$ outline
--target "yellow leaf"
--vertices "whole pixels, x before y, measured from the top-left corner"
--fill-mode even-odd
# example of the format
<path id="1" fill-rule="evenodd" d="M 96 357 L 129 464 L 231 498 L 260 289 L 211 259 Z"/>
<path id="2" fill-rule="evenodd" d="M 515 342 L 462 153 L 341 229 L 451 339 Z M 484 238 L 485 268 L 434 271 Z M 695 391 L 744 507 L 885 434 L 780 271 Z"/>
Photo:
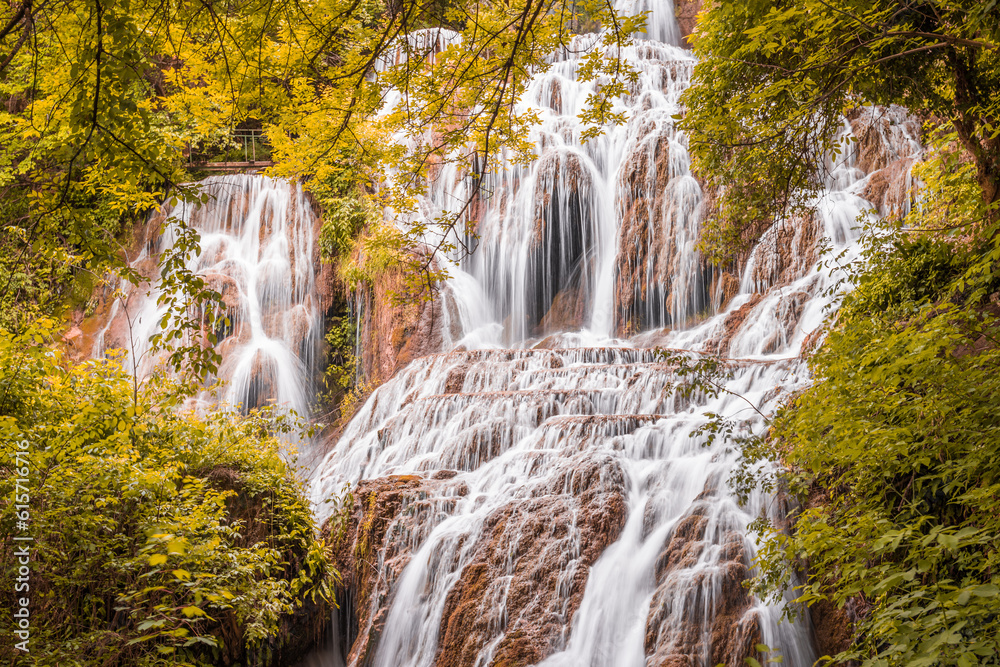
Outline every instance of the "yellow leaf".
<path id="1" fill-rule="evenodd" d="M 195 616 L 204 616 L 205 612 L 199 608 L 194 606 L 184 607 L 181 611 L 186 617 L 191 618 Z"/>
<path id="2" fill-rule="evenodd" d="M 163 564 L 167 562 L 167 556 L 162 554 L 155 554 L 149 557 L 149 565 L 154 566 Z"/>

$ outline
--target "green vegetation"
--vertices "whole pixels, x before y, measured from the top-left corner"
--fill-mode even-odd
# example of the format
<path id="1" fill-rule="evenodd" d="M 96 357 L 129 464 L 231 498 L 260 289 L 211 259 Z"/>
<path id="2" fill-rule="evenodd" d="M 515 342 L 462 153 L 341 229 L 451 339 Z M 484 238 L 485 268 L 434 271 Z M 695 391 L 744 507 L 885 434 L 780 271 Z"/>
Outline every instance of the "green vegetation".
<path id="1" fill-rule="evenodd" d="M 31 653 L 20 656 L 21 664 L 51 665 L 270 664 L 303 648 L 291 642 L 310 638 L 310 627 L 292 627 L 295 611 L 306 606 L 322 619 L 321 606 L 330 600 L 332 572 L 300 485 L 286 459 L 279 436 L 294 431 L 292 423 L 259 412 L 243 417 L 219 411 L 201 417 L 181 408 L 189 393 L 161 376 L 140 386 L 113 360 L 93 361 L 67 368 L 43 324 L 20 337 L 0 335 L 0 494 L 13 500 L 16 477 L 27 478 L 25 501 L 30 508 L 32 566 L 28 596 L 31 602 Z M 17 513 L 13 501 L 0 505 L 4 553 L 13 553 Z M 8 585 L 0 594 L 0 614 L 5 628 L 13 628 L 14 588 Z M 2 560 L 3 580 L 13 583 L 18 568 L 15 558 Z M 27 470 L 16 470 L 16 451 L 27 453 Z"/>
<path id="2" fill-rule="evenodd" d="M 835 663 L 871 666 L 996 664 L 1000 657 L 1000 438 L 1000 223 L 1000 12 L 996 3 L 906 3 L 810 0 L 794 2 L 752 1 L 743 3 L 711 3 L 702 14 L 694 48 L 700 56 L 682 124 L 689 133 L 697 170 L 718 196 L 716 210 L 703 231 L 702 246 L 716 262 L 738 259 L 776 219 L 795 219 L 822 185 L 825 166 L 815 157 L 830 153 L 838 160 L 849 147 L 834 145 L 846 112 L 860 105 L 900 103 L 923 119 L 927 150 L 912 172 L 922 185 L 913 212 L 864 230 L 864 258 L 849 269 L 852 286 L 811 363 L 816 382 L 774 417 L 767 439 L 748 437 L 738 424 L 714 423 L 705 430 L 730 437 L 743 449 L 743 464 L 732 480 L 740 494 L 755 484 L 784 492 L 799 503 L 783 531 L 759 521 L 764 536 L 755 593 L 777 600 L 790 584 L 790 572 L 800 573 L 797 601 L 810 605 L 824 600 L 853 612 L 851 645 L 829 658 Z M 754 464 L 765 458 L 781 462 L 782 468 L 762 476 Z M 714 369 L 693 368 L 697 385 Z"/>
<path id="3" fill-rule="evenodd" d="M 804 504 L 791 533 L 771 532 L 763 553 L 763 576 L 757 583 L 758 592 L 782 591 L 790 571 L 805 565 L 805 583 L 798 591 L 800 602 L 811 603 L 825 598 L 842 607 L 850 600 L 861 612 L 852 648 L 834 657 L 836 662 L 859 661 L 866 665 L 994 664 L 1000 655 L 1000 430 L 995 410 L 1000 403 L 1000 298 L 1000 244 L 993 242 L 966 248 L 936 238 L 908 238 L 900 232 L 871 247 L 870 262 L 846 302 L 824 345 L 811 361 L 817 382 L 783 411 L 773 428 L 767 453 L 787 466 L 781 483 Z"/>
<path id="4" fill-rule="evenodd" d="M 972 182 L 986 205 L 1000 200 L 1000 69 L 1000 8 L 994 3 L 973 1 L 897 3 L 884 0 L 800 0 L 796 1 L 754 0 L 706 4 L 696 35 L 695 50 L 699 57 L 692 85 L 683 98 L 687 108 L 681 125 L 688 132 L 697 170 L 709 188 L 718 193 L 717 212 L 707 223 L 702 245 L 717 261 L 746 250 L 777 217 L 792 216 L 807 205 L 809 194 L 821 185 L 823 174 L 816 158 L 832 150 L 846 110 L 865 104 L 899 104 L 934 123 L 936 130 L 950 129 L 974 176 Z"/>

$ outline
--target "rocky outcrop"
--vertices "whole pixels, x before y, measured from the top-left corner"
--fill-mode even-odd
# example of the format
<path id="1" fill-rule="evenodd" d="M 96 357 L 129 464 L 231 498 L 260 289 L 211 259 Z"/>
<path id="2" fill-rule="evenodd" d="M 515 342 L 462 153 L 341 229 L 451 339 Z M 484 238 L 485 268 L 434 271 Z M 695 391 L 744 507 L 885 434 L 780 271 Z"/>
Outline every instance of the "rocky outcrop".
<path id="1" fill-rule="evenodd" d="M 759 304 L 763 297 L 759 292 L 750 296 L 748 300 L 738 308 L 734 309 L 727 314 L 720 328 L 718 335 L 709 340 L 705 346 L 705 352 L 726 357 L 729 353 L 730 343 L 754 308 Z"/>
<path id="2" fill-rule="evenodd" d="M 461 667 L 474 664 L 486 652 L 495 667 L 535 664 L 562 647 L 563 631 L 568 627 L 582 599 L 589 569 L 607 546 L 616 540 L 624 525 L 627 507 L 622 473 L 615 463 L 581 461 L 582 465 L 574 469 L 568 482 L 558 479 L 537 491 L 527 500 L 512 502 L 489 515 L 470 563 L 465 566 L 458 581 L 447 597 L 441 628 L 436 667 Z"/>
<path id="3" fill-rule="evenodd" d="M 861 196 L 873 203 L 881 216 L 902 215 L 908 213 L 915 197 L 915 188 L 911 176 L 911 171 L 922 152 L 922 128 L 920 120 L 901 107 L 893 105 L 888 107 L 878 106 L 859 107 L 848 112 L 847 116 L 855 138 L 851 156 L 859 169 L 870 176 L 864 186 Z"/>
<path id="4" fill-rule="evenodd" d="M 124 294 L 118 292 L 118 281 L 110 277 L 96 290 L 89 305 L 90 311 L 86 316 L 83 312 L 74 313 L 71 323 L 80 328 L 81 335 L 70 340 L 68 349 L 72 359 L 82 361 L 95 353 L 95 346 L 100 338 L 100 347 L 104 350 L 121 349 L 129 351 L 132 347 L 129 319 L 133 319 L 138 311 L 152 280 L 158 277 L 159 273 L 156 257 L 156 241 L 172 208 L 168 203 L 142 223 L 134 226 L 131 233 L 131 241 L 125 248 L 125 258 L 130 260 L 140 280 L 135 286 L 123 290 Z"/>
<path id="5" fill-rule="evenodd" d="M 832 656 L 849 648 L 853 640 L 854 634 L 854 624 L 848 609 L 840 608 L 828 600 L 821 600 L 809 606 L 809 616 L 814 632 L 814 637 L 818 654 Z"/>
<path id="6" fill-rule="evenodd" d="M 512 501 L 490 512 L 479 531 L 465 538 L 475 540 L 444 603 L 434 664 L 438 667 L 462 667 L 482 662 L 496 667 L 534 664 L 561 647 L 565 631 L 580 603 L 590 566 L 621 532 L 627 512 L 623 473 L 611 459 L 588 461 L 580 459 L 568 475 L 554 475 L 525 498 Z M 439 471 L 430 477 L 398 476 L 362 481 L 350 496 L 348 506 L 324 525 L 324 532 L 334 545 L 333 558 L 343 582 L 337 596 L 342 608 L 355 610 L 349 624 L 354 630 L 346 651 L 349 666 L 370 665 L 387 617 L 395 583 L 425 536 L 435 527 L 433 521 L 469 491 L 453 471 Z"/>
<path id="7" fill-rule="evenodd" d="M 539 323 L 539 333 L 543 335 L 555 332 L 572 331 L 581 328 L 586 322 L 588 303 L 587 296 L 581 285 L 570 285 L 555 295 L 550 307 Z"/>
<path id="8" fill-rule="evenodd" d="M 857 167 L 868 174 L 887 167 L 895 161 L 918 154 L 922 148 L 920 141 L 922 131 L 921 122 L 902 107 L 894 105 L 889 107 L 877 106 L 857 107 L 846 114 L 856 141 L 852 147 Z"/>
<path id="9" fill-rule="evenodd" d="M 645 135 L 656 135 L 653 140 L 638 143 L 622 168 L 620 186 L 624 195 L 621 205 L 622 222 L 619 231 L 619 251 L 615 264 L 616 330 L 625 334 L 630 334 L 649 327 L 646 315 L 648 301 L 664 299 L 657 286 L 665 284 L 669 278 L 671 261 L 669 244 L 660 224 L 658 213 L 662 209 L 670 175 L 670 145 L 668 135 L 660 134 L 655 124 L 645 128 Z"/>
<path id="10" fill-rule="evenodd" d="M 915 158 L 909 157 L 895 160 L 886 167 L 870 175 L 861 194 L 863 198 L 873 203 L 882 217 L 906 215 L 915 201 L 916 192 L 911 175 L 912 168 L 916 162 Z"/>
<path id="11" fill-rule="evenodd" d="M 682 40 L 682 45 L 686 48 L 692 48 L 693 44 L 692 36 L 695 31 L 697 20 L 697 16 L 702 8 L 702 0 L 674 0 L 674 12 L 680 29 Z"/>
<path id="12" fill-rule="evenodd" d="M 417 476 L 395 476 L 381 479 L 363 481 L 345 498 L 346 506 L 322 527 L 324 536 L 332 546 L 332 562 L 342 578 L 336 594 L 338 605 L 345 610 L 353 610 L 354 616 L 348 622 L 349 665 L 369 665 L 386 619 L 391 588 L 413 553 L 404 540 L 396 539 L 401 531 L 416 528 L 401 510 L 426 495 L 426 485 L 434 483 Z"/>
<path id="13" fill-rule="evenodd" d="M 626 335 L 654 327 L 683 324 L 674 319 L 689 320 L 708 305 L 707 286 L 710 282 L 710 270 L 695 253 L 698 209 L 707 205 L 696 182 L 688 174 L 673 179 L 671 136 L 673 129 L 649 119 L 637 128 L 638 137 L 623 165 L 618 185 L 620 225 L 615 270 L 616 331 Z"/>
<path id="14" fill-rule="evenodd" d="M 712 296 L 713 309 L 718 312 L 724 310 L 735 295 L 739 294 L 740 280 L 733 267 L 726 267 L 721 270 L 713 274 L 713 278 L 709 291 Z"/>
<path id="15" fill-rule="evenodd" d="M 656 587 L 646 627 L 647 665 L 655 667 L 708 664 L 742 667 L 746 657 L 760 658 L 754 646 L 760 642 L 759 624 L 752 608 L 755 604 L 742 585 L 749 575 L 745 538 L 740 530 L 720 530 L 719 526 L 710 526 L 717 518 L 710 516 L 713 508 L 707 503 L 695 506 L 676 525 L 669 535 L 656 567 Z"/>
<path id="16" fill-rule="evenodd" d="M 786 285 L 806 275 L 814 269 L 819 258 L 819 243 L 823 234 L 822 222 L 816 213 L 808 213 L 786 221 L 780 221 L 765 232 L 751 253 L 749 261 L 752 285 L 755 292 L 765 292 L 773 286 Z"/>
<path id="17" fill-rule="evenodd" d="M 416 358 L 437 352 L 441 349 L 444 333 L 444 302 L 447 295 L 436 289 L 414 290 L 405 277 L 403 267 L 381 273 L 371 284 L 358 286 L 355 298 L 355 307 L 361 311 L 361 325 L 357 333 L 361 344 L 360 372 L 366 384 L 373 388 L 392 377 L 395 372 Z"/>

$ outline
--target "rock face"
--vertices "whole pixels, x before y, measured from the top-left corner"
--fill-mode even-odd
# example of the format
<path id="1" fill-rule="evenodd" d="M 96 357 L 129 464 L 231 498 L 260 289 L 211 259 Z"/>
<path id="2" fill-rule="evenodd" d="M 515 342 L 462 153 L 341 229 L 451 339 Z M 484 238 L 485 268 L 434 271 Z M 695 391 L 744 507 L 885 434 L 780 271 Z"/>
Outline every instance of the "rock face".
<path id="1" fill-rule="evenodd" d="M 839 608 L 825 599 L 812 605 L 809 609 L 810 618 L 814 631 L 818 654 L 832 656 L 849 648 L 853 641 L 854 627 L 851 610 Z"/>
<path id="2" fill-rule="evenodd" d="M 697 14 L 702 10 L 702 0 L 674 0 L 674 8 L 675 14 L 681 33 L 683 45 L 687 48 L 693 48 L 692 36 L 696 28 Z"/>
<path id="3" fill-rule="evenodd" d="M 360 311 L 360 326 L 357 333 L 360 343 L 360 373 L 366 384 L 373 388 L 392 377 L 396 371 L 418 357 L 441 351 L 445 324 L 443 309 L 447 295 L 436 289 L 411 294 L 401 268 L 381 274 L 371 285 L 358 286 L 353 306 Z"/>
<path id="4" fill-rule="evenodd" d="M 666 282 L 669 278 L 671 260 L 669 243 L 665 234 L 654 234 L 661 221 L 657 213 L 662 209 L 670 176 L 670 139 L 652 124 L 643 134 L 650 137 L 650 141 L 638 144 L 623 167 L 621 179 L 621 186 L 626 195 L 622 207 L 622 224 L 619 230 L 619 253 L 616 259 L 616 302 L 618 306 L 616 328 L 626 334 L 648 328 L 647 304 L 664 301 L 665 295 L 657 285 Z"/>
<path id="5" fill-rule="evenodd" d="M 347 646 L 350 665 L 369 665 L 385 621 L 389 591 L 412 554 L 405 542 L 398 539 L 399 531 L 418 528 L 400 516 L 401 510 L 426 495 L 423 479 L 415 476 L 397 476 L 376 480 L 364 480 L 353 491 L 341 513 L 323 526 L 324 535 L 334 546 L 333 559 L 343 583 L 336 592 L 338 603 L 345 612 L 355 612 L 347 621 Z"/>
<path id="6" fill-rule="evenodd" d="M 788 221 L 777 223 L 765 232 L 752 251 L 747 266 L 748 287 L 755 293 L 763 293 L 776 285 L 787 285 L 806 275 L 814 269 L 819 258 L 819 242 L 823 234 L 822 222 L 816 214 L 807 214 Z"/>
<path id="7" fill-rule="evenodd" d="M 466 547 L 472 551 L 445 600 L 434 664 L 443 667 L 461 667 L 475 663 L 484 652 L 491 657 L 484 665 L 531 665 L 559 648 L 564 629 L 579 605 L 590 566 L 621 531 L 626 512 L 622 475 L 606 461 L 582 466 L 570 479 L 541 488 L 529 498 L 509 503 L 490 513 L 476 539 Z M 413 556 L 413 548 L 436 524 L 436 520 L 469 491 L 463 482 L 454 481 L 453 473 L 442 471 L 431 477 L 398 476 L 362 481 L 354 491 L 350 506 L 325 524 L 324 531 L 335 543 L 334 559 L 344 582 L 338 597 L 342 606 L 356 611 L 349 624 L 354 629 L 347 652 L 349 665 L 370 665 L 387 618 L 391 591 L 404 567 Z"/>
<path id="8" fill-rule="evenodd" d="M 446 599 L 437 664 L 443 667 L 461 667 L 475 663 L 477 658 L 502 631 L 502 639 L 490 648 L 493 666 L 535 664 L 562 646 L 563 632 L 579 606 L 590 567 L 607 546 L 618 538 L 625 521 L 626 505 L 621 472 L 606 462 L 584 464 L 566 484 L 562 480 L 538 491 L 529 499 L 511 503 L 490 514 L 472 558 Z"/>
<path id="9" fill-rule="evenodd" d="M 142 224 L 133 227 L 131 242 L 125 250 L 126 256 L 133 260 L 133 267 L 144 280 L 123 295 L 124 301 L 116 294 L 117 282 L 110 282 L 97 291 L 92 299 L 95 312 L 78 323 L 84 335 L 73 343 L 74 358 L 81 360 L 99 352 L 96 348 L 129 350 L 132 346 L 127 313 L 136 313 L 152 281 L 158 278 L 159 273 L 155 258 L 148 253 L 156 251 L 156 240 L 161 232 L 162 225 L 169 215 L 172 207 L 167 205 L 152 215 Z"/>
<path id="10" fill-rule="evenodd" d="M 761 638 L 758 620 L 752 609 L 754 603 L 741 584 L 750 576 L 745 538 L 739 527 L 721 525 L 711 504 L 704 502 L 694 506 L 670 533 L 657 562 L 656 573 L 657 584 L 646 629 L 647 664 L 655 667 L 681 665 L 725 665 L 735 667 L 745 664 L 745 657 L 761 658 L 755 648 Z"/>
<path id="11" fill-rule="evenodd" d="M 702 264 L 694 250 L 697 234 L 698 216 L 703 205 L 700 187 L 686 169 L 687 152 L 675 139 L 672 127 L 662 120 L 651 118 L 636 127 L 636 139 L 622 167 L 619 185 L 619 213 L 621 217 L 615 271 L 616 330 L 626 335 L 654 327 L 683 325 L 709 304 L 707 287 L 711 280 L 709 268 Z"/>
<path id="12" fill-rule="evenodd" d="M 847 117 L 856 140 L 850 154 L 858 169 L 869 176 L 860 195 L 873 203 L 881 216 L 903 215 L 909 212 L 915 196 L 914 185 L 910 173 L 922 151 L 922 129 L 921 122 L 901 107 L 893 105 L 889 107 L 877 106 L 859 107 L 848 112 Z"/>

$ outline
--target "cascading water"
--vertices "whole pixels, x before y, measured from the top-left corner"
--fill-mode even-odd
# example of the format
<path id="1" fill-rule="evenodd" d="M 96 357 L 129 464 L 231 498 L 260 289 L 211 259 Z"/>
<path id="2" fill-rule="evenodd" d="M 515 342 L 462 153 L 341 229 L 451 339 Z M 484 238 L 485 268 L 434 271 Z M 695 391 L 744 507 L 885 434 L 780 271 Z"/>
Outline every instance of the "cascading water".
<path id="1" fill-rule="evenodd" d="M 345 609 L 353 609 L 339 663 L 385 667 L 523 665 L 604 667 L 679 664 L 741 664 L 760 642 L 780 652 L 786 665 L 810 666 L 816 657 L 809 621 L 779 623 L 780 609 L 749 597 L 740 584 L 753 573 L 755 540 L 747 525 L 762 512 L 777 520 L 783 515 L 777 499 L 758 493 L 740 505 L 726 483 L 739 455 L 730 445 L 693 434 L 714 414 L 742 420 L 758 432 L 765 426 L 752 405 L 765 414 L 810 380 L 800 355 L 805 339 L 822 323 L 832 277 L 815 269 L 822 240 L 856 258 L 857 222 L 870 214 L 874 169 L 864 170 L 854 156 L 829 165 L 828 188 L 806 219 L 774 224 L 751 255 L 739 277 L 705 267 L 694 249 L 705 197 L 690 171 L 685 136 L 673 127 L 680 94 L 688 84 L 695 61 L 680 47 L 642 39 L 621 54 L 641 75 L 622 107 L 630 121 L 583 145 L 577 113 L 600 82 L 581 83 L 573 48 L 555 56 L 552 68 L 532 81 L 524 103 L 540 112 L 536 163 L 487 176 L 481 204 L 478 249 L 469 258 L 437 258 L 453 275 L 444 291 L 462 331 L 456 351 L 415 360 L 371 396 L 314 474 L 311 492 L 323 520 L 347 483 L 354 488 L 355 541 L 343 549 Z M 648 348 L 654 345 L 727 357 L 733 374 L 718 397 L 675 393 L 676 371 Z M 466 199 L 469 183 L 456 167 L 438 173 L 421 208 L 431 216 Z M 903 160 L 921 149 L 912 132 L 897 129 L 883 135 L 886 151 Z M 648 37 L 678 41 L 672 13 L 653 10 Z M 844 139 L 855 130 L 845 119 Z"/>
<path id="2" fill-rule="evenodd" d="M 157 304 L 161 291 L 154 258 L 174 245 L 178 219 L 200 233 L 200 252 L 187 258 L 186 267 L 222 295 L 229 326 L 217 325 L 217 351 L 223 356 L 217 377 L 224 382 L 220 402 L 249 409 L 271 403 L 307 416 L 313 393 L 312 385 L 321 330 L 321 315 L 317 301 L 314 258 L 315 217 L 300 187 L 262 176 L 211 176 L 200 184 L 200 191 L 209 197 L 204 204 L 182 203 L 164 206 L 147 224 L 147 237 L 132 265 L 151 280 L 130 290 L 125 297 L 113 301 L 106 326 L 96 337 L 94 355 L 100 355 L 112 347 L 126 350 L 125 365 L 143 378 L 164 358 L 151 353 L 149 339 L 158 331 L 167 307 Z"/>
<path id="3" fill-rule="evenodd" d="M 691 174 L 685 136 L 673 125 L 680 95 L 689 82 L 695 60 L 681 48 L 670 2 L 652 9 L 646 37 L 620 54 L 640 72 L 638 81 L 616 110 L 628 111 L 628 122 L 585 144 L 577 116 L 600 83 L 578 81 L 579 52 L 595 38 L 581 35 L 530 85 L 524 104 L 540 112 L 536 163 L 486 174 L 481 192 L 478 249 L 471 257 L 436 257 L 452 276 L 443 290 L 446 353 L 418 358 L 372 394 L 313 475 L 311 490 L 321 519 L 328 518 L 347 483 L 353 487 L 354 532 L 337 548 L 346 584 L 341 600 L 342 653 L 328 664 L 455 667 L 499 665 L 609 666 L 741 664 L 760 642 L 780 652 L 786 665 L 807 666 L 816 658 L 808 621 L 778 623 L 779 609 L 749 597 L 740 584 L 752 574 L 756 540 L 746 527 L 761 513 L 780 520 L 779 500 L 759 493 L 740 505 L 726 483 L 739 455 L 729 444 L 694 434 L 714 413 L 764 428 L 754 407 L 766 414 L 810 380 L 799 352 L 822 320 L 832 277 L 814 270 L 822 239 L 856 257 L 856 223 L 875 205 L 881 211 L 909 206 L 909 167 L 920 147 L 911 123 L 899 109 L 863 111 L 844 123 L 844 140 L 865 128 L 866 145 L 881 147 L 880 159 L 853 155 L 828 165 L 829 179 L 812 215 L 772 226 L 752 251 L 739 276 L 704 266 L 694 247 L 707 198 Z M 125 348 L 142 376 L 157 363 L 146 343 L 163 316 L 153 258 L 173 244 L 172 215 L 201 232 L 202 252 L 187 264 L 223 295 L 231 325 L 218 331 L 225 402 L 253 407 L 271 400 L 306 414 L 321 327 L 314 272 L 315 219 L 299 187 L 262 177 L 232 176 L 205 180 L 208 204 L 160 211 L 134 265 L 151 280 L 115 302 L 94 349 Z M 676 368 L 650 349 L 653 345 L 728 357 L 732 374 L 719 396 L 675 392 Z M 437 172 L 421 208 L 431 219 L 470 195 L 468 175 L 451 164 Z M 425 34 L 412 38 L 429 48 L 456 37 Z"/>

